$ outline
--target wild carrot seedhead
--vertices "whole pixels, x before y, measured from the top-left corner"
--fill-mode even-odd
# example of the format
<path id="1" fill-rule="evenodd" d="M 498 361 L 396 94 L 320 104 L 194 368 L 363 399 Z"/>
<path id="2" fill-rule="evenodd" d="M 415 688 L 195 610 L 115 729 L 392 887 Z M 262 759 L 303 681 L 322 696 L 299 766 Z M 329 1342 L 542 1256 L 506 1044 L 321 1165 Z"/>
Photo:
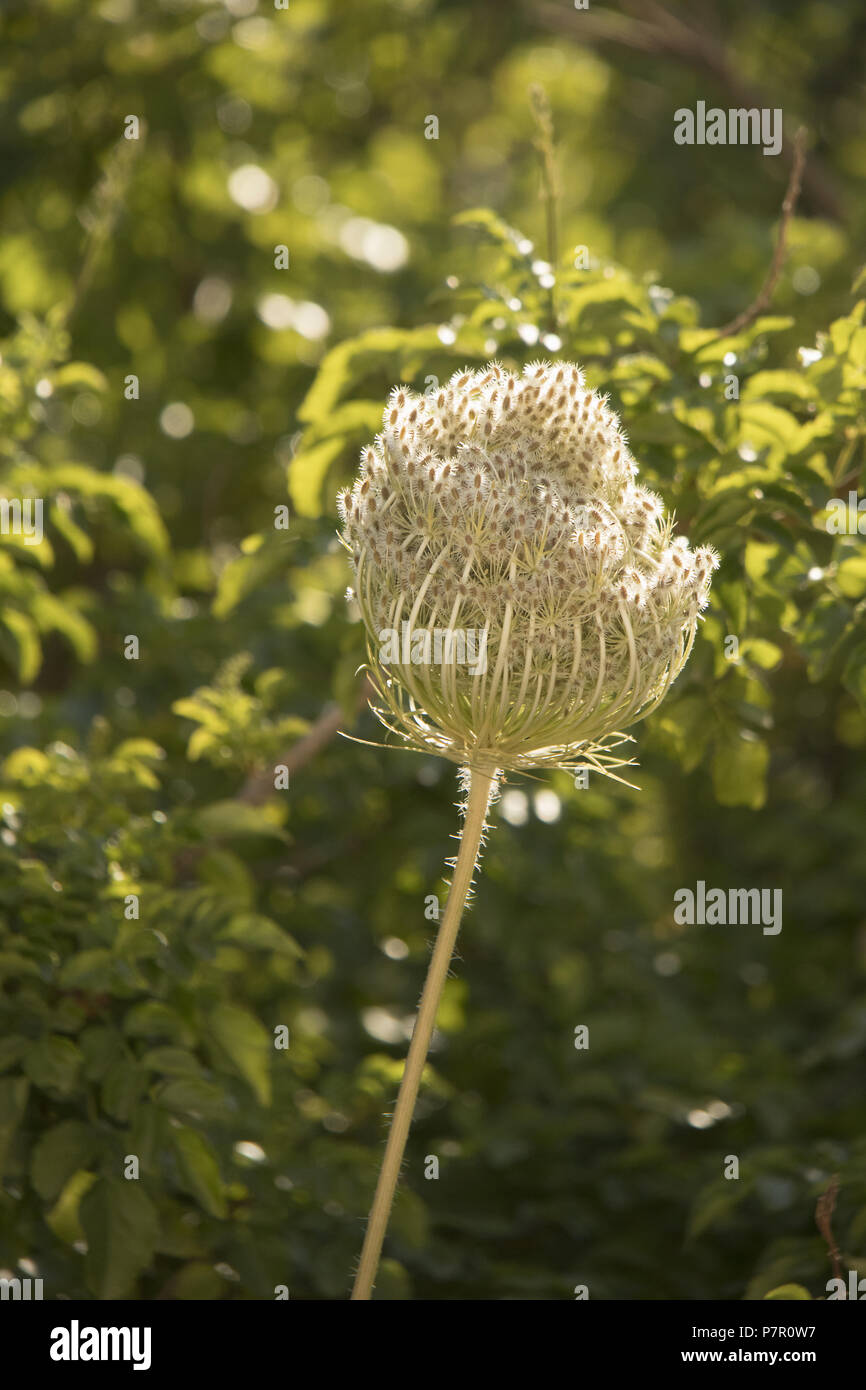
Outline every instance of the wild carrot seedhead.
<path id="1" fill-rule="evenodd" d="M 588 762 L 603 770 L 612 738 L 656 707 L 686 662 L 718 559 L 710 546 L 691 551 L 685 538 L 674 539 L 661 499 L 641 485 L 618 418 L 572 364 L 538 362 L 515 374 L 493 362 L 482 370 L 458 372 L 444 387 L 423 396 L 395 387 L 384 413 L 383 431 L 363 453 L 358 478 L 339 498 L 343 540 L 353 559 L 356 597 L 368 632 L 369 673 L 382 702 L 379 718 L 411 745 L 473 767 L 510 770 Z M 483 633 L 486 659 L 482 669 L 453 661 L 406 660 L 405 637 L 438 629 Z M 382 661 L 381 635 L 386 631 L 404 634 L 395 660 Z"/>

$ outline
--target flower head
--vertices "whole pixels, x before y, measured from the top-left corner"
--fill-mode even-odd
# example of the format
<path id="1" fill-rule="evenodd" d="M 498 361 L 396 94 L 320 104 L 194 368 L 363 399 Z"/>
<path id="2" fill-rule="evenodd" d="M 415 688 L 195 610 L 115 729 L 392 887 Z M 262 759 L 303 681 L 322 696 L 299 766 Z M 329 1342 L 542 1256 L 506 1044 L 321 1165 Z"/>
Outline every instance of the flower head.
<path id="1" fill-rule="evenodd" d="M 411 745 L 471 766 L 511 770 L 587 762 L 600 768 L 622 764 L 607 751 L 624 736 L 618 732 L 656 708 L 687 659 L 718 558 L 710 546 L 691 551 L 685 538 L 674 538 L 660 498 L 636 482 L 637 471 L 618 418 L 586 383 L 576 364 L 540 362 L 513 374 L 498 364 L 456 374 L 442 389 L 420 396 L 403 387 L 394 388 L 384 412 L 382 433 L 363 451 L 358 478 L 339 498 L 344 543 L 352 556 L 357 600 L 367 629 L 370 676 L 383 704 L 378 717 Z M 437 646 L 435 634 L 452 634 Z M 459 659 L 469 649 L 475 660 Z"/>

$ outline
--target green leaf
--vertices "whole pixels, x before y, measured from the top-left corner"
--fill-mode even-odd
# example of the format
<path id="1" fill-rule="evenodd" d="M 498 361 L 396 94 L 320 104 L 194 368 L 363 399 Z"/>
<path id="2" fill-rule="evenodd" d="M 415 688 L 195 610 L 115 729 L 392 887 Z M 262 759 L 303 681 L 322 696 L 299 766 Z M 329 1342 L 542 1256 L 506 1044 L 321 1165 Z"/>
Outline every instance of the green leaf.
<path id="1" fill-rule="evenodd" d="M 93 662 L 98 650 L 97 634 L 93 626 L 72 607 L 69 601 L 49 593 L 41 593 L 34 597 L 31 611 L 41 633 L 55 631 L 66 639 L 79 661 L 85 664 Z"/>
<path id="2" fill-rule="evenodd" d="M 0 621 L 13 641 L 11 646 L 8 640 L 3 640 L 2 644 L 10 654 L 10 658 L 15 666 L 20 682 L 24 685 L 29 685 L 35 678 L 39 671 L 42 658 L 42 650 L 36 626 L 28 615 L 13 607 L 5 606 L 0 611 Z"/>
<path id="3" fill-rule="evenodd" d="M 685 351 L 694 351 L 698 362 L 722 361 L 725 355 L 733 351 L 739 354 L 751 347 L 761 337 L 786 331 L 796 325 L 793 317 L 767 315 L 759 318 L 735 335 L 717 338 L 714 330 L 709 330 L 710 336 L 708 341 L 706 329 L 690 330 L 682 334 L 681 345 Z M 736 372 L 736 363 L 730 369 Z"/>
<path id="4" fill-rule="evenodd" d="M 66 541 L 80 565 L 89 565 L 93 559 L 94 549 L 93 541 L 72 517 L 68 509 L 59 505 L 54 505 L 51 511 L 50 517 L 52 525 Z"/>
<path id="5" fill-rule="evenodd" d="M 214 1270 L 213 1266 L 203 1261 L 192 1261 L 183 1266 L 171 1279 L 167 1289 L 160 1295 L 172 1300 L 210 1302 L 219 1300 L 226 1290 L 226 1281 Z"/>
<path id="6" fill-rule="evenodd" d="M 165 1075 L 188 1076 L 201 1076 L 202 1066 L 192 1053 L 182 1048 L 166 1046 L 150 1050 L 140 1058 L 140 1066 Z"/>
<path id="7" fill-rule="evenodd" d="M 167 1038 L 179 1042 L 188 1042 L 192 1036 L 192 1032 L 179 1013 L 167 1005 L 155 1000 L 150 1000 L 130 1008 L 124 1023 L 124 1032 L 130 1037 Z"/>
<path id="8" fill-rule="evenodd" d="M 146 553 L 155 558 L 167 555 L 170 548 L 168 534 L 160 511 L 150 492 L 130 478 L 102 473 L 81 464 L 71 463 L 53 471 L 52 481 L 56 489 L 77 493 L 84 498 L 114 507 Z"/>
<path id="9" fill-rule="evenodd" d="M 74 387 L 80 390 L 85 389 L 100 392 L 107 390 L 108 382 L 104 374 L 96 367 L 90 363 L 79 361 L 74 361 L 61 366 L 54 374 L 54 386 L 59 387 Z"/>
<path id="10" fill-rule="evenodd" d="M 407 1188 L 402 1188 L 396 1195 L 391 1221 L 391 1231 L 414 1249 L 423 1249 L 429 1238 L 430 1217 L 427 1203 Z"/>
<path id="11" fill-rule="evenodd" d="M 732 634 L 740 634 L 744 631 L 748 619 L 749 599 L 747 588 L 742 579 L 722 581 L 713 586 L 713 596 L 715 603 L 721 605 L 731 622 L 729 630 Z"/>
<path id="12" fill-rule="evenodd" d="M 80 1219 L 87 1241 L 86 1271 L 89 1287 L 98 1299 L 122 1299 L 131 1295 L 138 1275 L 150 1264 L 158 1241 L 159 1227 L 157 1212 L 138 1181 L 103 1177 L 92 1186 L 81 1202 Z"/>
<path id="13" fill-rule="evenodd" d="M 16 952 L 0 951 L 0 980 L 23 975 L 31 975 L 40 976 L 39 968 L 35 961 Z"/>
<path id="14" fill-rule="evenodd" d="M 614 325 L 620 321 L 624 310 L 638 310 L 638 323 L 650 330 L 655 329 L 655 321 L 648 307 L 647 294 L 628 276 L 621 273 L 586 285 L 570 294 L 567 303 L 567 316 L 569 324 L 575 328 L 590 326 L 594 329 L 604 328 L 606 324 Z"/>
<path id="15" fill-rule="evenodd" d="M 20 1035 L 13 1035 L 0 1039 L 0 1073 L 19 1062 L 31 1045 L 30 1040 Z"/>
<path id="16" fill-rule="evenodd" d="M 228 1210 L 216 1155 L 210 1144 L 199 1133 L 187 1128 L 180 1128 L 172 1131 L 172 1141 L 186 1189 L 192 1192 L 205 1210 L 219 1219 L 225 1219 Z"/>
<path id="17" fill-rule="evenodd" d="M 741 399 L 745 401 L 765 401 L 774 397 L 781 399 L 806 400 L 814 399 L 815 394 L 802 373 L 790 370 L 764 370 L 755 373 L 746 379 L 741 389 Z"/>
<path id="18" fill-rule="evenodd" d="M 179 1079 L 168 1083 L 158 1091 L 155 1098 L 159 1104 L 165 1108 L 195 1117 L 212 1118 L 221 1118 L 225 1111 L 225 1103 L 223 1094 L 219 1087 L 205 1081 L 194 1079 Z"/>
<path id="19" fill-rule="evenodd" d="M 23 1076 L 0 1080 L 0 1177 L 5 1170 L 5 1162 L 13 1140 L 26 1108 L 29 1091 L 29 1082 Z"/>
<path id="20" fill-rule="evenodd" d="M 80 1035 L 79 1040 L 84 1060 L 83 1067 L 83 1077 L 89 1081 L 97 1081 L 103 1078 L 111 1065 L 115 1062 L 122 1047 L 122 1042 L 115 1029 L 107 1026 L 94 1025 L 86 1028 Z"/>
<path id="21" fill-rule="evenodd" d="M 121 1057 L 110 1065 L 102 1082 L 100 1094 L 101 1104 L 108 1114 L 122 1123 L 129 1123 L 136 1106 L 145 1089 L 146 1079 L 137 1064 L 131 1063 Z"/>
<path id="22" fill-rule="evenodd" d="M 67 1120 L 45 1131 L 35 1147 L 31 1158 L 30 1173 L 33 1186 L 44 1200 L 54 1200 L 71 1176 L 79 1169 L 85 1167 L 95 1155 L 99 1146 L 98 1137 L 92 1128 L 78 1120 Z"/>
<path id="23" fill-rule="evenodd" d="M 752 444 L 758 449 L 769 447 L 779 456 L 783 456 L 792 449 L 800 428 L 799 423 L 790 412 L 765 400 L 757 401 L 742 401 L 739 412 L 739 442 Z"/>
<path id="24" fill-rule="evenodd" d="M 381 401 L 348 401 L 307 426 L 299 446 L 288 465 L 288 484 L 290 496 L 298 515 L 318 517 L 323 509 L 334 512 L 334 496 L 325 496 L 325 488 L 336 464 L 342 459 L 347 466 L 356 462 L 360 449 L 371 442 L 382 428 L 383 406 Z M 285 545 L 279 548 L 280 563 L 285 563 Z M 336 491 L 337 479 L 335 475 L 330 492 Z"/>
<path id="25" fill-rule="evenodd" d="M 111 758 L 130 763 L 138 761 L 153 762 L 159 762 L 165 759 L 165 750 L 152 739 L 139 737 L 122 740 L 115 748 Z"/>
<path id="26" fill-rule="evenodd" d="M 10 754 L 3 765 L 4 775 L 13 782 L 19 782 L 30 787 L 49 780 L 51 768 L 50 760 L 41 750 L 23 745 Z"/>
<path id="27" fill-rule="evenodd" d="M 350 400 L 339 406 L 325 416 L 307 425 L 303 433 L 302 448 L 338 436 L 345 441 L 357 442 L 358 446 L 374 437 L 382 430 L 384 405 L 381 399 L 371 400 Z"/>
<path id="28" fill-rule="evenodd" d="M 411 1282 L 407 1271 L 403 1265 L 393 1258 L 383 1258 L 380 1263 L 376 1278 L 376 1298 L 385 1301 L 405 1301 L 411 1298 Z"/>
<path id="29" fill-rule="evenodd" d="M 753 736 L 746 738 L 737 733 L 716 742 L 712 765 L 713 782 L 716 798 L 722 806 L 745 806 L 759 810 L 766 798 L 766 775 L 769 762 L 769 750 L 765 742 Z"/>
<path id="30" fill-rule="evenodd" d="M 214 839 L 256 836 L 267 836 L 287 841 L 288 837 L 274 821 L 269 808 L 254 806 L 240 801 L 228 799 L 207 805 L 198 811 L 195 818 L 198 828 L 207 839 Z"/>
<path id="31" fill-rule="evenodd" d="M 262 1106 L 269 1106 L 271 1097 L 270 1060 L 272 1053 L 271 1038 L 257 1019 L 240 1007 L 230 1004 L 221 1004 L 211 1011 L 209 1018 L 211 1034 L 228 1056 L 238 1071 L 250 1085 Z"/>
<path id="32" fill-rule="evenodd" d="M 846 597 L 856 599 L 862 597 L 866 591 L 866 554 L 855 554 L 849 556 L 841 561 L 836 572 L 836 581 L 840 590 Z"/>
<path id="33" fill-rule="evenodd" d="M 778 664 L 782 657 L 782 649 L 775 644 L 760 638 L 745 638 L 741 648 L 741 654 L 763 670 L 771 670 Z"/>
<path id="34" fill-rule="evenodd" d="M 229 910 L 246 910 L 253 906 L 255 891 L 250 873 L 240 857 L 227 850 L 214 848 L 202 856 L 198 865 L 198 876 L 200 881 L 209 885 L 217 891 L 221 900 Z"/>
<path id="35" fill-rule="evenodd" d="M 497 214 L 487 207 L 477 207 L 463 210 L 451 218 L 455 226 L 475 227 L 481 230 L 489 240 L 500 246 L 516 262 L 530 264 L 530 254 L 518 249 L 518 245 L 523 239 L 522 233 L 508 224 Z"/>
<path id="36" fill-rule="evenodd" d="M 60 1240 L 70 1245 L 85 1238 L 80 1222 L 80 1206 L 84 1196 L 97 1180 L 97 1174 L 86 1170 L 78 1170 L 69 1178 L 52 1210 L 45 1219 L 48 1226 Z"/>
<path id="37" fill-rule="evenodd" d="M 251 593 L 260 587 L 275 574 L 288 568 L 288 557 L 286 541 L 281 537 L 269 537 L 254 552 L 238 556 L 230 561 L 220 572 L 212 608 L 215 617 L 220 619 L 227 616 Z M 319 515 L 317 510 L 305 511 L 297 498 L 293 497 L 297 510 L 305 515 Z"/>
<path id="38" fill-rule="evenodd" d="M 621 355 L 614 364 L 611 374 L 611 381 L 628 382 L 648 378 L 658 382 L 670 381 L 672 374 L 668 366 L 653 354 L 646 352 Z"/>
<path id="39" fill-rule="evenodd" d="M 685 770 L 690 772 L 701 762 L 708 740 L 711 726 L 707 717 L 705 698 L 701 695 L 686 695 L 671 703 L 670 708 L 664 708 L 658 718 L 658 725 L 664 736 L 669 739 Z"/>
<path id="40" fill-rule="evenodd" d="M 234 916 L 218 935 L 219 940 L 232 940 L 252 948 L 272 950 L 293 959 L 298 959 L 304 955 L 303 950 L 291 936 L 269 919 L 259 914 L 244 913 Z"/>
<path id="41" fill-rule="evenodd" d="M 866 643 L 862 643 L 853 649 L 847 661 L 843 677 L 844 684 L 851 692 L 866 711 Z"/>
<path id="42" fill-rule="evenodd" d="M 864 302 L 860 301 L 854 307 L 850 314 L 840 317 L 831 324 L 829 332 L 834 351 L 839 356 L 846 355 L 862 321 L 864 310 Z"/>
<path id="43" fill-rule="evenodd" d="M 59 974 L 59 982 L 63 988 L 78 988 L 85 987 L 97 991 L 109 988 L 111 982 L 113 962 L 112 952 L 105 948 L 95 948 L 80 952 L 66 961 Z"/>
<path id="44" fill-rule="evenodd" d="M 850 608 L 831 595 L 823 594 L 804 618 L 796 635 L 799 643 L 808 658 L 807 672 L 810 680 L 818 681 L 827 674 L 841 645 L 857 628 L 852 622 Z"/>
<path id="45" fill-rule="evenodd" d="M 35 1043 L 24 1059 L 24 1070 L 32 1082 L 42 1090 L 58 1092 L 64 1095 L 71 1094 L 77 1087 L 83 1058 L 80 1049 L 68 1039 L 54 1034 Z"/>
<path id="46" fill-rule="evenodd" d="M 172 712 L 181 717 L 198 722 L 214 733 L 225 734 L 228 728 L 226 721 L 222 715 L 210 704 L 204 700 L 193 697 L 184 697 L 172 702 Z"/>
<path id="47" fill-rule="evenodd" d="M 792 1283 L 779 1286 L 763 1296 L 765 1300 L 800 1301 L 811 1301 L 812 1297 L 808 1290 L 801 1285 Z"/>
<path id="48" fill-rule="evenodd" d="M 412 353 L 444 350 L 435 325 L 429 325 L 407 330 L 389 327 L 374 328 L 331 349 L 322 360 L 314 382 L 297 413 L 301 422 L 310 423 L 325 419 L 352 386 L 377 370 L 396 381 L 403 362 Z"/>
<path id="49" fill-rule="evenodd" d="M 694 1204 L 688 1228 L 689 1236 L 696 1237 L 731 1215 L 748 1194 L 749 1189 L 739 1181 L 726 1182 L 722 1188 L 715 1184 L 701 1192 Z"/>
<path id="50" fill-rule="evenodd" d="M 292 459 L 289 469 L 289 493 L 293 504 L 299 515 L 309 517 L 318 517 L 322 512 L 324 483 L 332 466 L 347 450 L 346 440 L 339 435 L 299 450 Z"/>

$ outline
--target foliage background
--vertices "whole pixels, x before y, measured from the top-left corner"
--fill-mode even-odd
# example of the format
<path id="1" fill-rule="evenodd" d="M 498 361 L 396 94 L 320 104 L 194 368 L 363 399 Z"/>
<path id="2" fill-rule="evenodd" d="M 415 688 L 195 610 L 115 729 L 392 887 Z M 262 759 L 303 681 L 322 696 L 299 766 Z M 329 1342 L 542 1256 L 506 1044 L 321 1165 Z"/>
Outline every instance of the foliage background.
<path id="1" fill-rule="evenodd" d="M 590 6 L 492 0 L 293 0 L 285 12 L 257 0 L 15 0 L 4 8 L 0 179 L 0 484 L 5 495 L 46 498 L 46 538 L 38 547 L 4 535 L 0 552 L 0 1028 L 0 1268 L 43 1276 L 46 1297 L 273 1298 L 346 1297 L 432 935 L 424 897 L 440 893 L 457 817 L 451 767 L 338 739 L 302 742 L 321 718 L 375 740 L 377 725 L 357 708 L 362 638 L 343 597 L 349 573 L 335 538 L 334 494 L 377 425 L 385 391 L 497 356 L 516 364 L 558 351 L 581 362 L 623 415 L 645 482 L 660 489 L 691 538 L 715 542 L 725 559 L 691 664 L 661 711 L 637 732 L 640 788 L 515 780 L 500 803 L 447 997 L 377 1290 L 379 1298 L 568 1299 L 584 1283 L 593 1298 L 757 1298 L 790 1281 L 821 1297 L 832 1270 L 813 1212 L 833 1173 L 840 1176 L 834 1228 L 846 1265 L 866 1275 L 866 1045 L 864 539 L 826 533 L 826 501 L 863 487 L 865 310 L 856 288 L 864 230 L 866 16 L 857 0 Z M 785 108 L 785 153 L 673 145 L 675 108 L 743 103 Z M 784 929 L 676 927 L 672 893 L 701 879 L 711 886 L 782 888 Z M 770 260 L 795 128 L 810 128 L 809 168 L 772 312 L 731 340 L 715 333 L 756 296 Z M 544 85 L 558 141 L 560 248 L 554 317 L 534 263 L 548 256 L 529 86 Z M 269 788 L 274 763 L 293 765 L 289 792 Z M 126 1155 L 140 1156 L 141 1180 L 123 1180 Z M 141 140 L 122 139 L 127 115 L 141 118 Z M 424 1180 L 426 1155 L 440 1156 L 440 1181 Z M 721 1177 L 729 1154 L 740 1156 L 740 1181 Z M 724 375 L 740 377 L 740 400 L 725 399 Z M 724 658 L 727 634 L 740 637 L 740 661 Z M 287 1052 L 272 1047 L 277 1025 L 291 1029 Z M 590 1025 L 590 1050 L 572 1045 L 580 1023 Z M 273 526 L 289 499 L 290 530 Z"/>

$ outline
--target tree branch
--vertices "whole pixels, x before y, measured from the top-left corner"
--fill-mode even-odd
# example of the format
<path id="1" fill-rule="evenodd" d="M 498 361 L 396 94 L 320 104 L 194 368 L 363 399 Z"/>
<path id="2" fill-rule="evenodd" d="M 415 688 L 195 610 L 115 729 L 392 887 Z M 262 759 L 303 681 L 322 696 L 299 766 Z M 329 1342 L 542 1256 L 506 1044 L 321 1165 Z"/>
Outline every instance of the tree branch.
<path id="1" fill-rule="evenodd" d="M 786 244 L 788 227 L 796 206 L 801 188 L 805 157 L 806 128 L 801 126 L 796 135 L 794 145 L 794 157 L 788 185 L 782 207 L 776 245 L 768 273 L 759 293 L 751 305 L 718 332 L 716 337 L 720 338 L 734 335 L 752 322 L 769 307 L 786 258 Z"/>
<path id="2" fill-rule="evenodd" d="M 294 743 L 277 761 L 292 773 L 314 758 L 338 733 L 345 716 L 343 706 L 333 701 L 325 707 L 306 735 Z M 237 796 L 237 800 L 253 805 L 262 805 L 274 790 L 273 767 L 254 768 Z M 356 708 L 360 710 L 367 702 L 373 692 L 366 676 L 358 693 Z"/>
<path id="3" fill-rule="evenodd" d="M 835 1209 L 839 1188 L 839 1180 L 838 1175 L 833 1175 L 826 1190 L 818 1200 L 815 1216 L 817 1226 L 828 1247 L 828 1251 L 835 1278 L 842 1279 L 842 1273 L 840 1261 L 840 1252 L 835 1239 L 832 1228 L 832 1217 Z"/>

